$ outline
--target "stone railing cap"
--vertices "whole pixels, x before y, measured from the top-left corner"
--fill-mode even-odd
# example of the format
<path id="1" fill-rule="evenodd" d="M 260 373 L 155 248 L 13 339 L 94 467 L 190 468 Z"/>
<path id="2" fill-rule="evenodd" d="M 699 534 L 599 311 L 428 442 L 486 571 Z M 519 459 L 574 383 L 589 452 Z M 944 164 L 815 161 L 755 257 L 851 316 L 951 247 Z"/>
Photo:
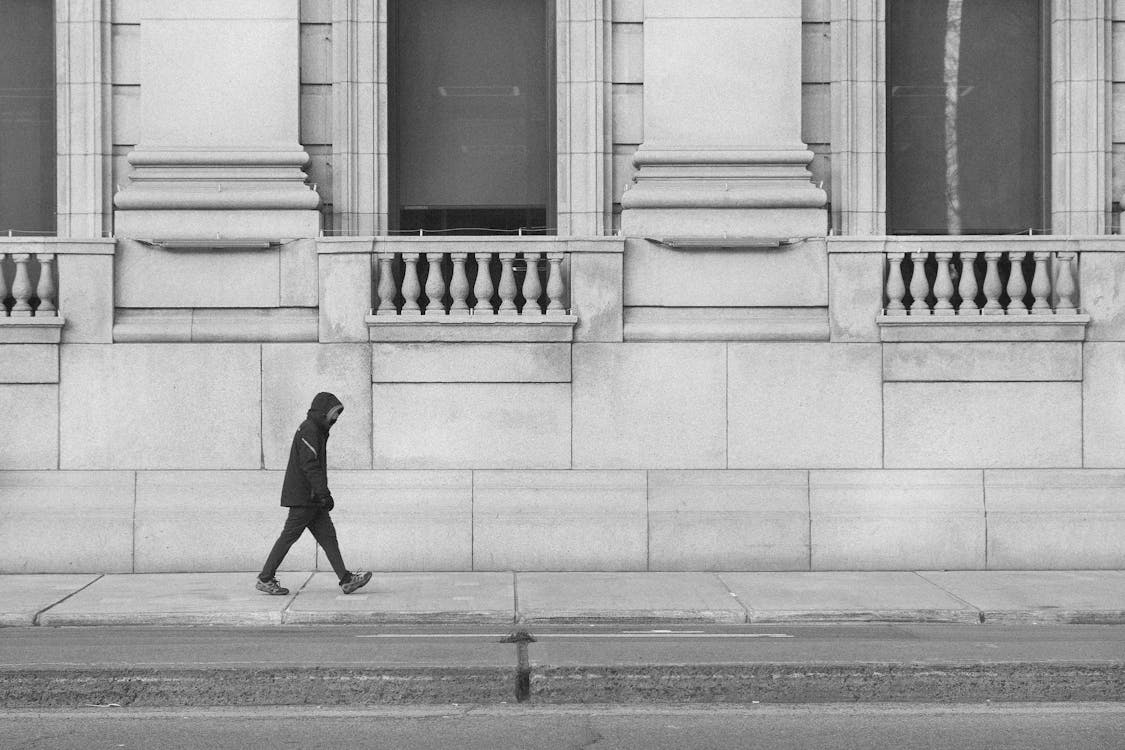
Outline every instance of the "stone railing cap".
<path id="1" fill-rule="evenodd" d="M 116 243 L 116 238 L 90 238 L 86 239 L 47 237 L 0 237 L 0 254 L 8 254 L 25 252 L 30 253 L 92 255 L 115 255 Z"/>

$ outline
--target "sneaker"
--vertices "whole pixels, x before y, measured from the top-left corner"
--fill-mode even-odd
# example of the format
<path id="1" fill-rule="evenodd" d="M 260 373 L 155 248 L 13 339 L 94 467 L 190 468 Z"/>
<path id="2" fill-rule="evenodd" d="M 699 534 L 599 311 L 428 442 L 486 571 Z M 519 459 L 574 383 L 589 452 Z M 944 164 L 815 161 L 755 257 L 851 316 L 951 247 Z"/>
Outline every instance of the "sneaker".
<path id="1" fill-rule="evenodd" d="M 372 579 L 372 572 L 361 572 L 352 573 L 347 580 L 340 582 L 340 586 L 344 594 L 350 594 L 367 584 Z"/>
<path id="2" fill-rule="evenodd" d="M 289 590 L 281 586 L 276 578 L 273 578 L 268 581 L 263 581 L 259 579 L 256 584 L 256 590 L 272 595 L 285 595 L 289 594 Z"/>

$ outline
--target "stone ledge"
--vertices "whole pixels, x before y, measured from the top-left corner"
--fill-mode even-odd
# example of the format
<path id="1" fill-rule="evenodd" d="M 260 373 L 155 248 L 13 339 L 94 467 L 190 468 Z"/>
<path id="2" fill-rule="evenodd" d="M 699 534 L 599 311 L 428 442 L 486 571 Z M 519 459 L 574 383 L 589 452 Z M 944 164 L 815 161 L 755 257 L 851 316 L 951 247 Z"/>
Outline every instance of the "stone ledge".
<path id="1" fill-rule="evenodd" d="M 886 235 L 862 237 L 837 235 L 827 238 L 828 253 L 870 253 L 907 252 L 922 249 L 933 251 L 943 250 L 957 252 L 963 247 L 972 252 L 994 251 L 998 252 L 1023 251 L 1079 252 L 1125 252 L 1125 237 L 1110 235 L 1038 235 L 1034 236 L 990 235 Z"/>
<path id="2" fill-rule="evenodd" d="M 445 315 L 428 316 L 366 315 L 365 320 L 368 327 L 370 341 L 385 342 L 571 342 L 578 317 L 574 315 L 549 315 L 534 317 L 489 315 L 456 317 Z"/>
<path id="3" fill-rule="evenodd" d="M 53 344 L 58 344 L 61 339 L 61 331 L 66 322 L 64 317 L 0 317 L 0 343 Z"/>
<path id="4" fill-rule="evenodd" d="M 23 237 L 0 237 L 0 253 L 6 254 L 25 253 L 38 254 L 42 253 L 60 255 L 114 255 L 116 248 L 116 238 L 100 238 L 78 239 L 58 237 L 25 236 Z"/>
<path id="5" fill-rule="evenodd" d="M 617 236 L 607 237 L 511 236 L 467 236 L 429 236 L 325 236 L 317 239 L 317 253 L 322 254 L 345 254 L 385 252 L 449 253 L 454 252 L 547 252 L 624 254 L 625 238 Z"/>
<path id="6" fill-rule="evenodd" d="M 210 242 L 221 240 L 246 240 L 286 242 L 295 239 L 315 237 L 319 232 L 320 213 L 310 208 L 262 208 L 207 208 L 118 210 L 114 212 L 114 225 L 118 237 L 142 240 L 206 240 Z"/>
<path id="7" fill-rule="evenodd" d="M 876 317 L 881 342 L 999 341 L 1080 341 L 1085 339 L 1086 328 L 1091 319 L 1088 314 L 1052 314 L 1048 315 L 1000 316 L 903 316 L 881 315 Z"/>

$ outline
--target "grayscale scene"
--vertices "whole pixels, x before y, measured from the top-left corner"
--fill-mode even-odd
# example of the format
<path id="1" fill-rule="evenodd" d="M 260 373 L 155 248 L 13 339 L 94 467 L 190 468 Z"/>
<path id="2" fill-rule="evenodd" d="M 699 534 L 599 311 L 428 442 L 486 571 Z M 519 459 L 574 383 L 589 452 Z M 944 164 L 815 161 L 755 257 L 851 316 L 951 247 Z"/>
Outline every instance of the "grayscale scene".
<path id="1" fill-rule="evenodd" d="M 0 748 L 51 748 L 723 749 L 1125 748 L 1125 101 L 1125 3 L 1121 0 L 0 0 Z"/>

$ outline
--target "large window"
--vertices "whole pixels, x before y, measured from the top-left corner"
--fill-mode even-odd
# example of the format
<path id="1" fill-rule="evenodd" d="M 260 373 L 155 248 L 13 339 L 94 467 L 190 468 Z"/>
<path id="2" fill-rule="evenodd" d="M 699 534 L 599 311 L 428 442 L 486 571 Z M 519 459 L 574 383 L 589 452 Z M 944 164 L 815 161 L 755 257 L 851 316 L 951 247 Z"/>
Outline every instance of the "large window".
<path id="1" fill-rule="evenodd" d="M 471 234 L 524 231 L 544 233 L 554 226 L 554 86 L 552 3 L 541 0 L 402 0 L 390 3 L 389 96 L 390 227 L 392 231 L 428 231 Z"/>
<path id="2" fill-rule="evenodd" d="M 51 234 L 55 232 L 56 177 L 55 66 L 53 3 L 46 0 L 0 0 L 0 234 Z"/>
<path id="3" fill-rule="evenodd" d="M 1047 54 L 1042 0 L 886 0 L 887 143 L 887 230 L 893 234 L 993 234 L 1045 232 L 1049 229 L 1046 95 L 1044 89 Z"/>

